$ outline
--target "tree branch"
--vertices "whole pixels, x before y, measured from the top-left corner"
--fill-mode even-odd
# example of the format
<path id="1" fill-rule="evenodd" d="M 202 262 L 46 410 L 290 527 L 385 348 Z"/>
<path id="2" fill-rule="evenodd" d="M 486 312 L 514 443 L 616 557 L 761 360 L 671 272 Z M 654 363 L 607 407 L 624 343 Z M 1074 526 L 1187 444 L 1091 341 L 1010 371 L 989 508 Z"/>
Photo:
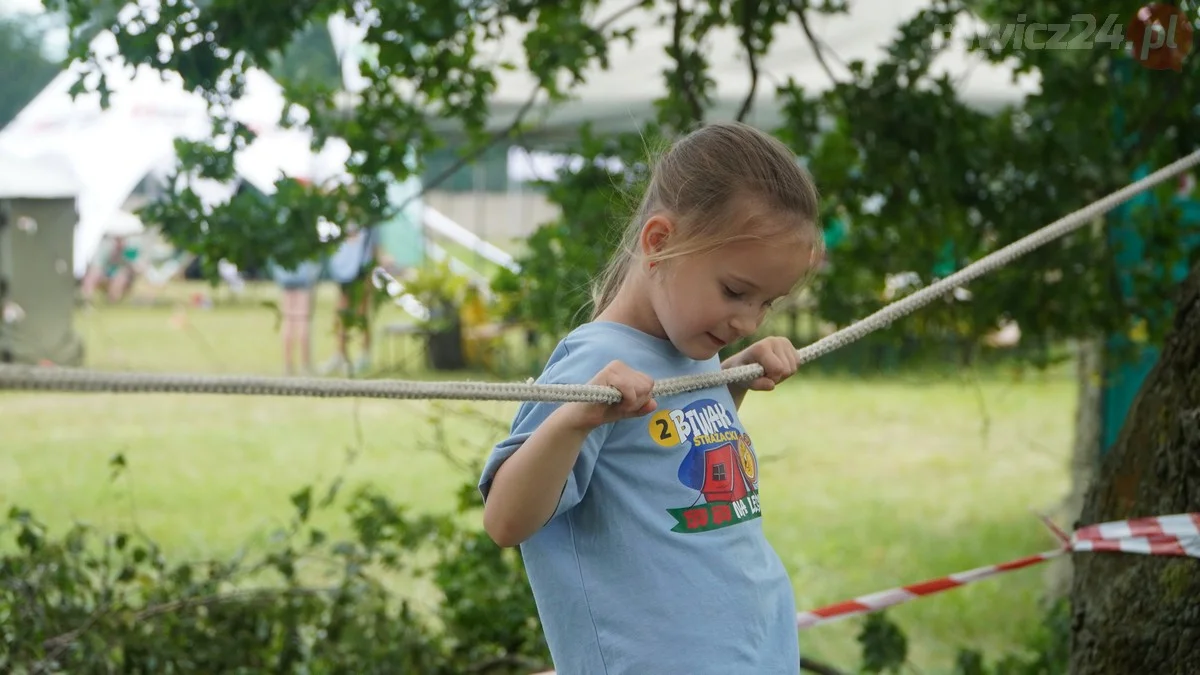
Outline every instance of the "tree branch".
<path id="1" fill-rule="evenodd" d="M 749 90 L 736 117 L 737 121 L 742 122 L 748 115 L 753 107 L 754 99 L 756 94 L 759 78 L 757 58 L 753 37 L 753 18 L 758 6 L 757 0 L 745 0 L 742 6 L 743 10 L 740 37 L 742 45 L 746 50 L 751 78 Z"/>
<path id="2" fill-rule="evenodd" d="M 508 138 L 519 129 L 524 119 L 533 108 L 542 89 L 541 85 L 536 85 L 509 125 L 493 134 L 487 141 L 459 158 L 452 164 L 428 181 L 423 181 L 420 190 L 400 204 L 394 211 L 400 212 L 416 200 L 421 198 L 429 191 L 435 189 L 459 171 L 477 159 L 501 141 Z M 627 14 L 647 4 L 646 0 L 635 0 L 598 23 L 595 30 L 602 31 Z"/>
<path id="3" fill-rule="evenodd" d="M 806 8 L 801 0 L 793 0 L 793 7 L 798 17 L 801 27 L 807 38 L 818 62 L 829 78 L 832 84 L 836 85 L 840 83 L 833 73 L 825 58 L 822 44 L 816 37 L 808 21 Z"/>
<path id="4" fill-rule="evenodd" d="M 653 0 L 635 0 L 632 3 L 616 11 L 609 17 L 597 24 L 596 30 L 601 31 L 607 28 L 613 23 L 632 11 L 639 8 L 649 7 L 653 5 Z"/>
<path id="5" fill-rule="evenodd" d="M 238 591 L 225 594 L 190 598 L 153 605 L 138 612 L 133 616 L 133 621 L 141 621 L 184 609 L 235 602 L 252 601 L 279 595 L 309 595 L 333 592 L 334 589 L 275 589 Z M 44 648 L 58 650 L 51 656 L 51 660 L 63 649 L 76 640 L 98 622 L 107 613 L 102 610 L 93 614 L 84 625 L 76 629 L 49 639 L 42 643 Z"/>
<path id="6" fill-rule="evenodd" d="M 509 137 L 519 128 L 525 117 L 533 107 L 542 89 L 541 85 L 537 85 L 514 117 L 511 123 L 501 130 L 495 133 L 485 142 L 458 158 L 455 162 L 428 181 L 422 181 L 421 189 L 415 194 L 411 196 L 395 208 L 395 212 L 400 212 L 414 201 L 423 197 L 426 193 L 442 184 L 460 170 L 467 166 L 501 141 Z"/>
<path id="7" fill-rule="evenodd" d="M 672 49 L 679 67 L 680 76 L 678 84 L 681 94 L 691 111 L 693 119 L 698 121 L 703 119 L 703 108 L 691 86 L 684 63 L 683 31 L 686 13 L 682 6 L 682 0 L 674 0 L 675 10 L 672 38 Z"/>

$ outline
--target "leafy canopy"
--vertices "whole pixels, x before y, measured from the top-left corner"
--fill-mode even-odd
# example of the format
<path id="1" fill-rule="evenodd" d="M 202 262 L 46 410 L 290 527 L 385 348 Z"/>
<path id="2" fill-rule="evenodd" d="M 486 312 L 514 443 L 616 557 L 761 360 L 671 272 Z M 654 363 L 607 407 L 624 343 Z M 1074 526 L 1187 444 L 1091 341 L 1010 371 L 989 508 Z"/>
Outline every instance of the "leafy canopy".
<path id="1" fill-rule="evenodd" d="M 713 118 L 718 105 L 703 38 L 720 28 L 737 31 L 754 84 L 735 114 L 745 118 L 768 92 L 780 106 L 783 122 L 774 129 L 813 169 L 824 196 L 825 223 L 848 225 L 814 289 L 822 317 L 842 325 L 883 305 L 886 277 L 910 271 L 924 284 L 1124 185 L 1143 167 L 1157 168 L 1197 147 L 1196 102 L 1200 97 L 1196 59 L 1186 60 L 1181 71 L 1145 69 L 1130 57 L 1121 34 L 1134 9 L 1116 0 L 1098 0 L 1082 15 L 1068 3 L 1006 0 L 934 0 L 899 27 L 880 62 L 832 68 L 837 59 L 809 29 L 812 15 L 847 12 L 846 0 L 737 0 L 600 2 L 596 0 L 439 0 L 283 1 L 175 0 L 152 10 L 126 10 L 110 23 L 126 61 L 176 73 L 214 105 L 216 129 L 228 143 L 180 143 L 180 190 L 149 209 L 175 244 L 207 257 L 254 267 L 272 255 L 287 265 L 323 249 L 313 224 L 318 217 L 372 221 L 387 214 L 386 185 L 422 169 L 421 157 L 456 137 L 464 164 L 488 147 L 529 133 L 533 96 L 510 125 L 496 129 L 492 97 L 502 68 L 528 68 L 545 100 L 561 102 L 618 41 L 639 38 L 618 20 L 634 9 L 649 10 L 674 29 L 665 49 L 672 59 L 654 113 L 637 132 L 580 136 L 554 148 L 595 157 L 618 157 L 631 167 L 645 161 L 645 137 L 668 136 Z M 1130 328 L 1144 317 L 1157 335 L 1169 314 L 1154 311 L 1186 251 L 1171 184 L 1127 215 L 1153 255 L 1118 272 L 1111 228 L 1089 228 L 1054 243 L 973 285 L 971 301 L 936 303 L 906 325 L 908 331 L 978 337 L 1007 317 L 1037 341 Z M 283 76 L 287 99 L 306 110 L 318 144 L 335 135 L 350 144 L 353 183 L 324 190 L 284 178 L 271 201 L 240 197 L 207 213 L 187 186 L 189 174 L 228 181 L 234 174 L 230 151 L 254 135 L 219 111 L 241 92 L 247 68 L 266 66 L 337 11 L 366 25 L 363 86 L 351 107 L 337 79 Z M 517 312 L 556 332 L 583 318 L 587 276 L 601 264 L 624 217 L 629 181 L 587 162 L 554 185 L 549 193 L 564 215 L 533 237 L 524 275 L 498 278 L 497 286 L 518 295 Z M 988 58 L 1040 78 L 1041 90 L 1014 107 L 984 112 L 963 103 L 950 76 L 935 74 L 934 59 L 950 44 L 963 41 Z M 808 33 L 809 48 L 830 76 L 830 87 L 809 92 L 791 80 L 771 87 L 758 71 L 757 61 L 798 25 Z M 1078 49 L 1031 48 L 1035 42 L 1002 39 L 1007 28 L 1024 37 L 1027 24 L 1069 25 L 1078 43 L 1087 19 L 1095 25 L 1094 37 Z M 486 45 L 505 30 L 523 30 L 524 60 L 498 64 Z M 49 6 L 66 11 L 78 33 L 95 28 L 96 1 L 52 0 Z M 85 40 L 78 42 L 71 56 L 89 59 Z M 984 29 L 970 27 L 968 16 L 984 22 Z"/>

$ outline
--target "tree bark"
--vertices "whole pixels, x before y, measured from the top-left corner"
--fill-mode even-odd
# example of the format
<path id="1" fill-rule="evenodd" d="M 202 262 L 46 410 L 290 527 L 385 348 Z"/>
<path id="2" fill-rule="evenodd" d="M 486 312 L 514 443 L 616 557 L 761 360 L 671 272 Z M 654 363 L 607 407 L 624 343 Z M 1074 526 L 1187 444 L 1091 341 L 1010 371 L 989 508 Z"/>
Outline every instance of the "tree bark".
<path id="1" fill-rule="evenodd" d="M 1179 290 L 1174 327 L 1164 343 L 1163 355 L 1140 390 L 1116 444 L 1102 461 L 1084 501 L 1079 526 L 1114 520 L 1200 511 L 1200 265 L 1196 265 Z M 1138 673 L 1161 675 L 1195 675 L 1200 669 L 1200 559 L 1117 553 L 1078 553 L 1073 556 L 1071 675 L 1128 675 Z"/>

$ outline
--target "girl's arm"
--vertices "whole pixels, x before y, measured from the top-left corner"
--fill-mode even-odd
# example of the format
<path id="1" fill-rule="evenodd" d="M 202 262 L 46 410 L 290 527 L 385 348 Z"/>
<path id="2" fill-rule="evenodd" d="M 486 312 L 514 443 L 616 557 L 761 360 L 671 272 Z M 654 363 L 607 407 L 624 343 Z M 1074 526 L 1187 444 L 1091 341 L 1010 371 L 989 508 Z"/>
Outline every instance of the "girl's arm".
<path id="1" fill-rule="evenodd" d="M 749 389 L 740 383 L 732 383 L 727 386 L 734 403 L 735 410 L 739 411 L 742 404 Z"/>
<path id="2" fill-rule="evenodd" d="M 569 474 L 574 466 L 584 441 L 593 428 L 579 422 L 580 414 L 570 406 L 581 405 L 569 402 L 553 412 L 516 451 L 496 470 L 484 509 L 484 528 L 491 538 L 501 547 L 516 546 L 532 535 L 548 521 L 556 509 Z"/>
<path id="3" fill-rule="evenodd" d="M 614 387 L 622 394 L 618 404 L 566 403 L 555 410 L 496 471 L 487 494 L 483 518 L 485 531 L 501 547 L 517 546 L 534 534 L 554 515 L 571 471 L 574 467 L 585 439 L 597 427 L 623 418 L 646 415 L 657 406 L 650 395 L 654 380 L 644 374 L 634 371 L 618 361 L 612 361 L 588 383 Z"/>

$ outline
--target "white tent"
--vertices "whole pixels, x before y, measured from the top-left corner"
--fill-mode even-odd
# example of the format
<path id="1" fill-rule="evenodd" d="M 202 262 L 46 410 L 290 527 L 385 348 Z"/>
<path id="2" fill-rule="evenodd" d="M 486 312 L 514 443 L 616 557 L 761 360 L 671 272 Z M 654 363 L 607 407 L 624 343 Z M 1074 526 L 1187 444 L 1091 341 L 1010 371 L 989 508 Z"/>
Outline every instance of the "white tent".
<path id="1" fill-rule="evenodd" d="M 75 232 L 73 269 L 77 278 L 83 275 L 107 228 L 135 188 L 148 175 L 164 175 L 175 165 L 175 139 L 201 140 L 212 134 L 212 120 L 203 98 L 186 91 L 179 76 L 160 73 L 144 66 L 135 70 L 119 58 L 113 34 L 102 31 L 91 44 L 112 95 L 108 109 L 101 109 L 100 94 L 93 92 L 72 98 L 70 91 L 84 66 L 76 64 L 58 75 L 0 134 L 0 156 L 5 164 L 31 167 L 49 162 L 68 165 L 77 180 L 78 226 Z M 330 143 L 329 151 L 316 155 L 311 151 L 310 132 L 302 128 L 282 129 L 277 125 L 284 105 L 280 87 L 265 72 L 253 71 L 247 74 L 246 94 L 231 111 L 234 117 L 260 132 L 260 137 L 249 147 L 238 153 L 235 161 L 240 177 L 267 193 L 273 192 L 273 182 L 283 174 L 307 180 L 325 180 L 342 174 L 349 149 Z M 237 186 L 206 183 L 193 186 L 208 204 L 228 200 Z M 88 82 L 93 87 L 99 76 L 92 72 Z"/>
<path id="2" fill-rule="evenodd" d="M 113 93 L 109 110 L 101 110 L 99 94 L 91 93 L 72 98 L 70 90 L 78 77 L 80 67 L 76 65 L 59 74 L 0 134 L 0 156 L 25 162 L 52 160 L 68 162 L 80 182 L 78 201 L 79 221 L 75 236 L 74 271 L 79 278 L 104 234 L 104 227 L 148 172 L 169 162 L 174 157 L 173 140 L 179 136 L 197 138 L 208 129 L 208 119 L 202 101 L 185 93 L 179 83 L 143 70 L 133 73 L 116 60 L 103 60 L 103 68 Z M 100 55 L 115 52 L 115 40 L 106 32 L 93 43 Z"/>

